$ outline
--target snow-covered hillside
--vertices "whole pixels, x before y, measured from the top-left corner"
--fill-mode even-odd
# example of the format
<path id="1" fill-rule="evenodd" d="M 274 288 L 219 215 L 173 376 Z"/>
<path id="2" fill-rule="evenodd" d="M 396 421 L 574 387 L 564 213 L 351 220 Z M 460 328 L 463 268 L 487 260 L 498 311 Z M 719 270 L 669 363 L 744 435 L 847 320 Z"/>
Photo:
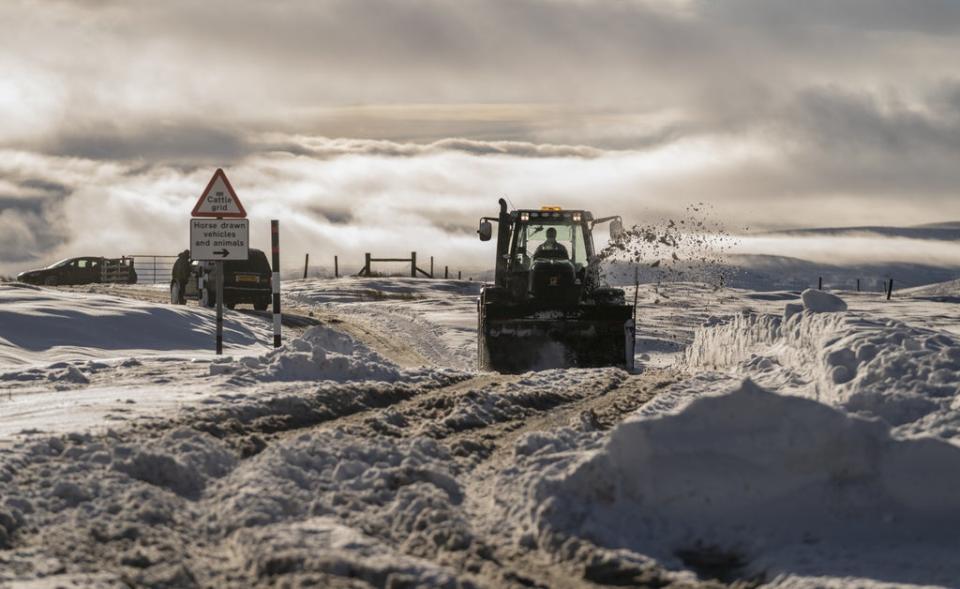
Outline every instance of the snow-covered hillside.
<path id="1" fill-rule="evenodd" d="M 508 376 L 474 371 L 477 282 L 403 279 L 314 279 L 284 284 L 284 304 L 292 323 L 280 350 L 269 348 L 269 314 L 228 311 L 227 357 L 212 356 L 212 313 L 163 303 L 163 291 L 129 287 L 66 290 L 0 286 L 0 559 L 0 585 L 173 586 L 483 587 L 718 586 L 733 582 L 776 587 L 958 587 L 960 540 L 960 315 L 953 304 L 910 291 L 887 301 L 878 293 L 761 292 L 685 284 L 643 285 L 638 295 L 638 371 L 570 369 Z"/>
<path id="2" fill-rule="evenodd" d="M 75 293 L 17 283 L 0 284 L 0 368 L 74 360 L 79 358 L 104 360 L 154 356 L 212 356 L 212 342 L 215 331 L 215 319 L 212 310 L 150 304 L 122 297 Z M 235 349 L 252 350 L 271 340 L 270 332 L 258 321 L 252 321 L 241 315 L 230 315 L 224 325 L 224 342 Z"/>

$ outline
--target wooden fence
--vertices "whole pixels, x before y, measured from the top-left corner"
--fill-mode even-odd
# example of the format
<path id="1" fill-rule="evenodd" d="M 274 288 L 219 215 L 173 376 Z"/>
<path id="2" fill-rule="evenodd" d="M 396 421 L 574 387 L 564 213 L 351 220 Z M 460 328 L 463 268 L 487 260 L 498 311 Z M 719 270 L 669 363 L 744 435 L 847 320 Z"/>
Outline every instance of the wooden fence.
<path id="1" fill-rule="evenodd" d="M 382 263 L 406 263 L 410 265 L 410 276 L 414 278 L 418 277 L 418 273 L 428 278 L 433 278 L 433 257 L 430 258 L 430 271 L 423 270 L 417 266 L 417 254 L 414 250 L 408 258 L 376 258 L 372 257 L 371 253 L 365 253 L 365 259 L 364 266 L 357 275 L 367 277 L 372 276 L 372 272 L 371 267 L 373 262 Z"/>

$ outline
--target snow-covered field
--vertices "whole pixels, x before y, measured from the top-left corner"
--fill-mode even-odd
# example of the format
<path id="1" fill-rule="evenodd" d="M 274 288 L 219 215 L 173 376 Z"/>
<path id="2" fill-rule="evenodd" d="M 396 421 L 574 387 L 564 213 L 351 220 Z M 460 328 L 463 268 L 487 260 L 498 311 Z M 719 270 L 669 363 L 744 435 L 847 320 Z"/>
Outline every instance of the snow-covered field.
<path id="1" fill-rule="evenodd" d="M 163 289 L 123 288 L 72 290 L 0 285 L 0 586 L 78 586 L 569 587 L 623 586 L 960 587 L 960 338 L 955 284 L 903 292 L 888 302 L 877 293 L 839 293 L 840 300 L 814 293 L 718 290 L 689 283 L 639 287 L 638 373 L 612 369 L 560 370 L 505 376 L 474 371 L 477 282 L 409 279 L 292 280 L 284 285 L 284 306 L 311 327 L 288 332 L 283 349 L 271 349 L 269 316 L 227 311 L 227 357 L 212 355 L 213 317 L 206 309 L 165 305 Z"/>

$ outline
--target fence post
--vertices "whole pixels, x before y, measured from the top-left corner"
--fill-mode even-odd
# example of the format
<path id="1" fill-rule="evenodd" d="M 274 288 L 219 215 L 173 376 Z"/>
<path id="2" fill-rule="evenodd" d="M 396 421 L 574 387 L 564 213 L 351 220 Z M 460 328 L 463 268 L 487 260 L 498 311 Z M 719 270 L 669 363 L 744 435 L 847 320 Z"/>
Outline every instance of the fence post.
<path id="1" fill-rule="evenodd" d="M 458 280 L 462 279 L 462 272 L 458 270 Z"/>
<path id="2" fill-rule="evenodd" d="M 279 348 L 281 345 L 281 334 L 280 269 L 279 228 L 279 220 L 271 220 L 272 256 L 273 275 L 272 278 L 273 327 L 274 335 L 274 348 Z M 223 280 L 221 271 L 221 285 Z"/>
<path id="3" fill-rule="evenodd" d="M 368 253 L 365 253 L 365 263 L 364 270 L 363 274 L 366 276 L 370 276 L 371 255 L 368 251 Z"/>
<path id="4" fill-rule="evenodd" d="M 304 266 L 303 279 L 307 279 L 308 275 L 309 253 L 305 253 L 305 262 Z"/>
<path id="5" fill-rule="evenodd" d="M 861 282 L 859 278 L 858 278 L 856 282 L 856 288 L 857 292 L 860 292 L 861 290 Z"/>
<path id="6" fill-rule="evenodd" d="M 338 256 L 336 254 L 334 257 L 334 270 L 335 278 L 339 278 L 339 277 Z"/>
<path id="7" fill-rule="evenodd" d="M 434 276 L 434 256 L 430 256 L 430 277 L 433 278 Z"/>
<path id="8" fill-rule="evenodd" d="M 416 273 L 417 265 L 416 267 L 417 259 L 417 255 L 415 251 L 411 253 L 411 277 L 416 279 Z"/>
<path id="9" fill-rule="evenodd" d="M 822 277 L 819 277 L 818 280 L 818 290 L 823 290 L 823 281 Z"/>
<path id="10" fill-rule="evenodd" d="M 891 277 L 888 283 L 888 284 L 886 300 L 891 300 L 893 288 L 893 280 Z"/>
<path id="11" fill-rule="evenodd" d="M 449 277 L 449 275 L 448 266 L 445 266 L 444 277 L 446 279 L 450 278 Z"/>
<path id="12" fill-rule="evenodd" d="M 153 258 L 153 279 L 152 283 L 156 284 L 158 283 L 157 278 L 157 258 L 155 255 Z"/>

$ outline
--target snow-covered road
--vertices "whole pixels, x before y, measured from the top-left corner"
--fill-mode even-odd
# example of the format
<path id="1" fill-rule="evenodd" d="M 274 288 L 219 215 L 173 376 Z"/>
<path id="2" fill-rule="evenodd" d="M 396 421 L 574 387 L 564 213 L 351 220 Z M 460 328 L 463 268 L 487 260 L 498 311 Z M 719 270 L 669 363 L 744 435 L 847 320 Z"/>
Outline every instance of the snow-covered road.
<path id="1" fill-rule="evenodd" d="M 562 370 L 507 376 L 474 372 L 476 282 L 402 279 L 293 280 L 284 285 L 284 304 L 302 320 L 281 350 L 270 350 L 268 317 L 230 311 L 229 358 L 215 359 L 209 350 L 211 319 L 207 310 L 164 304 L 162 289 L 112 287 L 63 290 L 0 286 L 5 321 L 0 321 L 0 584 L 187 586 L 308 585 L 338 587 L 448 586 L 717 586 L 731 582 L 782 587 L 956 587 L 960 473 L 960 312 L 925 293 L 885 300 L 877 293 L 841 293 L 850 309 L 835 314 L 798 310 L 799 293 L 718 290 L 692 284 L 640 286 L 637 375 L 614 369 Z"/>

